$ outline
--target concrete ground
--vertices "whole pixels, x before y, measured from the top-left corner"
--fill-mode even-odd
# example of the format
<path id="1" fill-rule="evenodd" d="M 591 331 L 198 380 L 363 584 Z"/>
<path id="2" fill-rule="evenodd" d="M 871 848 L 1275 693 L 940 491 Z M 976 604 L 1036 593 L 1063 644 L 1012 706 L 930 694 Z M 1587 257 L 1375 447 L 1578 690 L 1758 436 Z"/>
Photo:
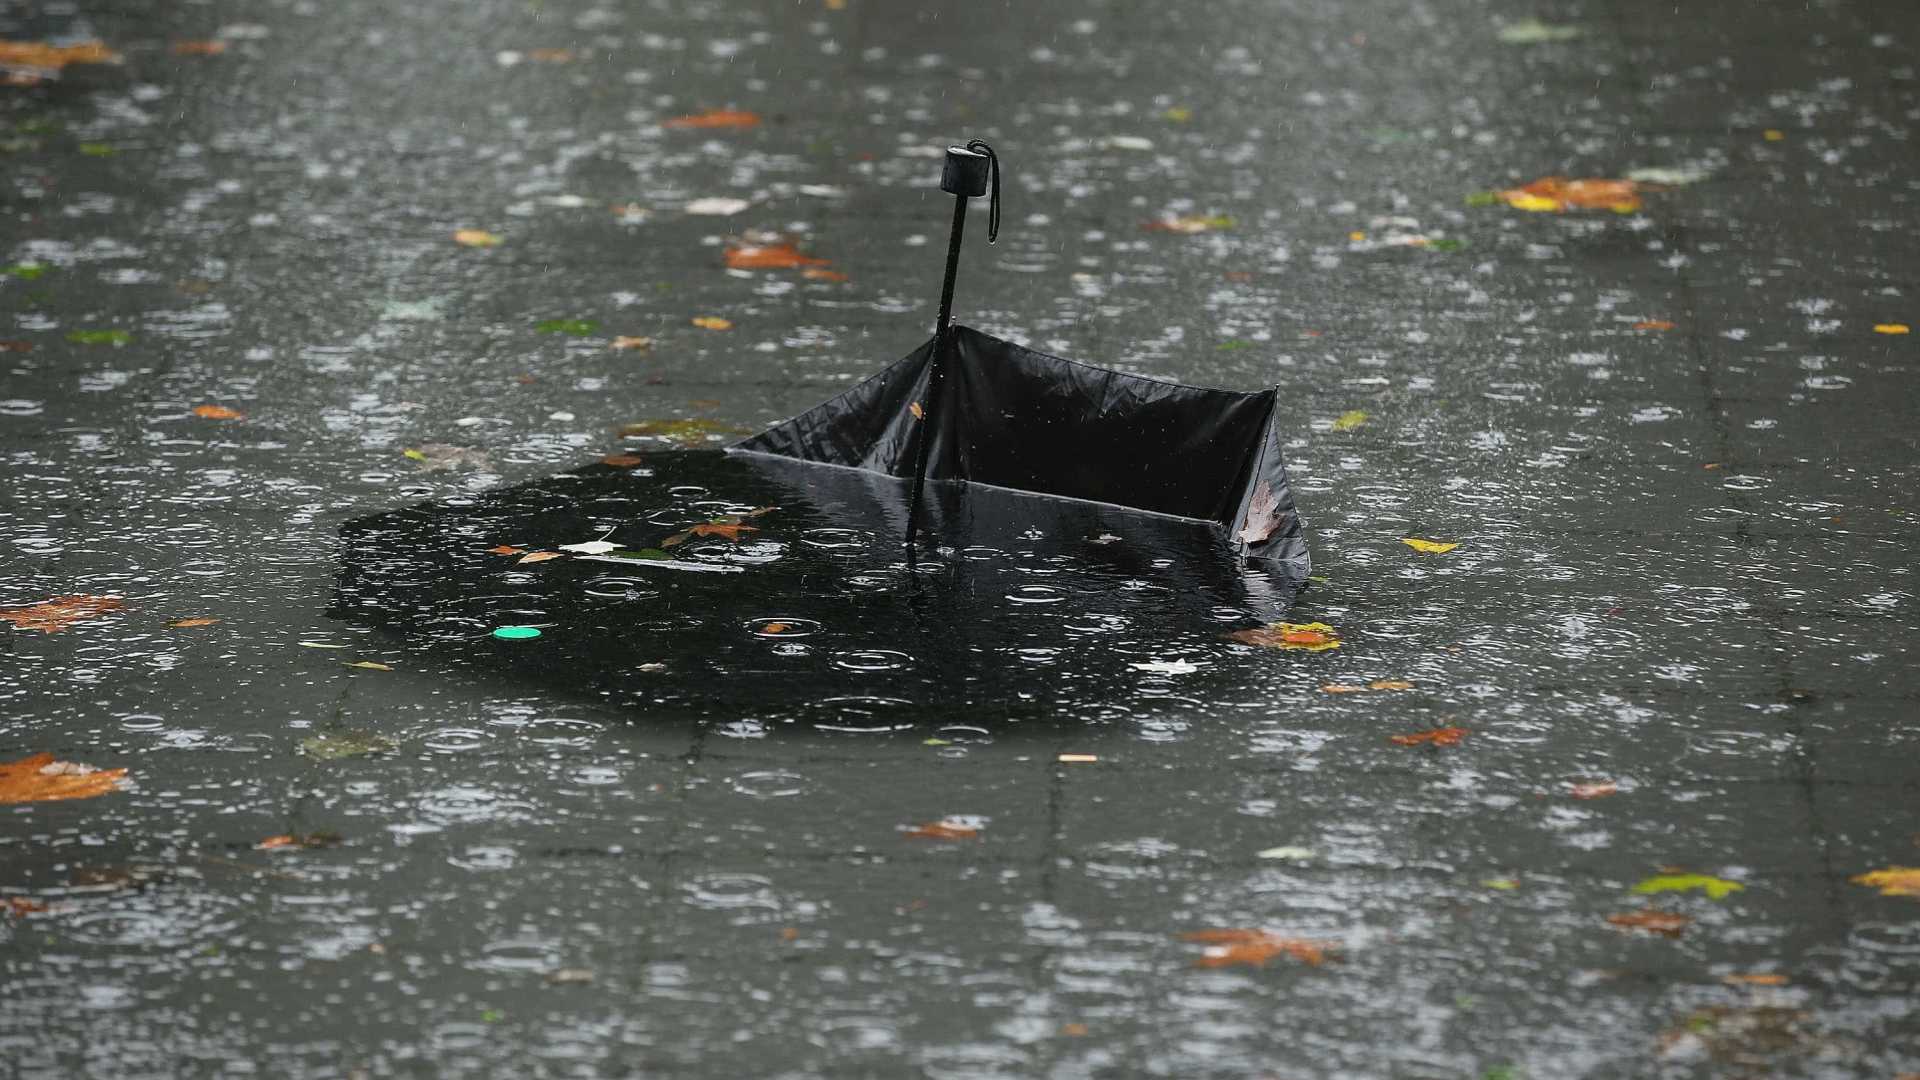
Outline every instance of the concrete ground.
<path id="1" fill-rule="evenodd" d="M 1916 220 L 1920 49 L 1909 4 L 1601 1 L 883 3 L 878 0 L 72 3 L 0 3 L 0 41 L 104 41 L 119 64 L 12 65 L 0 121 L 0 609 L 86 594 L 124 605 L 57 631 L 0 622 L 0 762 L 38 753 L 131 772 L 121 793 L 0 806 L 0 1073 L 36 1076 L 1897 1077 L 1920 1072 L 1920 902 L 1853 879 L 1920 862 L 1920 737 L 1913 684 L 1920 499 Z M 898 723 L 844 723 L 880 705 L 819 702 L 771 677 L 755 710 L 616 706 L 579 685 L 478 671 L 328 614 L 349 518 L 532 479 L 659 442 L 615 433 L 649 420 L 702 444 L 793 415 L 919 344 L 931 325 L 948 206 L 933 188 L 944 143 L 986 137 L 1007 163 L 1004 235 L 988 248 L 977 213 L 957 302 L 963 322 L 1043 349 L 1140 373 L 1247 390 L 1277 382 L 1317 580 L 1290 617 L 1337 628 L 1339 649 L 1274 651 L 1192 634 L 1156 669 L 1154 606 L 1132 607 L 1125 645 L 1092 647 L 1046 621 L 1021 622 L 1055 705 L 1022 724 L 933 688 L 889 701 Z M 1519 186 L 1549 176 L 1644 180 L 1631 205 L 1553 211 Z M 726 241 L 766 232 L 828 265 L 729 271 Z M 671 124 L 715 109 L 755 113 L 752 127 Z M 862 647 L 933 655 L 932 638 L 896 634 Z M 1209 945 L 1181 935 L 1226 929 L 1274 935 Z M 1451 746 L 1392 739 L 1462 727 Z"/>

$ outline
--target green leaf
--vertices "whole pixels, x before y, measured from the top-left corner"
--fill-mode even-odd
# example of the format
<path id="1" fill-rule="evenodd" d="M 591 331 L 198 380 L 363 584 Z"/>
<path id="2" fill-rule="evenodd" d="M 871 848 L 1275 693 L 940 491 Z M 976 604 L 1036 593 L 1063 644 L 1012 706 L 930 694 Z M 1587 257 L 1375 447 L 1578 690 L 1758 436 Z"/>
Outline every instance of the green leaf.
<path id="1" fill-rule="evenodd" d="M 542 333 L 555 333 L 573 336 L 588 336 L 598 330 L 598 324 L 592 321 L 579 319 L 548 319 L 536 324 L 535 330 Z"/>
<path id="2" fill-rule="evenodd" d="M 411 448 L 403 451 L 403 456 L 412 460 L 424 462 L 428 460 L 428 456 L 420 450 Z"/>
<path id="3" fill-rule="evenodd" d="M 1746 887 L 1743 883 L 1701 874 L 1669 874 L 1650 877 L 1633 886 L 1634 893 L 1646 895 L 1670 892 L 1704 891 L 1711 899 L 1719 900 Z"/>
<path id="4" fill-rule="evenodd" d="M 68 341 L 86 345 L 113 345 L 117 346 L 129 344 L 133 339 L 129 332 L 117 329 L 106 330 L 76 330 L 68 332 L 66 336 Z"/>
<path id="5" fill-rule="evenodd" d="M 115 147 L 108 143 L 96 142 L 79 143 L 78 149 L 81 154 L 93 157 L 102 157 L 109 156 L 115 153 Z"/>
<path id="6" fill-rule="evenodd" d="M 346 729 L 309 737 L 300 743 L 300 749 L 308 756 L 324 762 L 393 751 L 398 748 L 395 742 L 374 732 L 356 729 Z"/>
<path id="7" fill-rule="evenodd" d="M 1452 238 L 1437 238 L 1429 240 L 1425 246 L 1430 250 L 1446 252 L 1461 250 L 1466 246 L 1465 241 Z"/>
<path id="8" fill-rule="evenodd" d="M 12 277 L 29 281 L 36 280 L 43 276 L 50 269 L 46 265 L 35 263 L 19 263 L 6 268 L 6 273 Z"/>
<path id="9" fill-rule="evenodd" d="M 1369 418 L 1369 414 L 1362 410 L 1351 410 L 1344 413 L 1333 422 L 1332 429 L 1336 431 L 1347 431 L 1352 430 L 1364 424 Z"/>
<path id="10" fill-rule="evenodd" d="M 1500 200 L 1498 194 L 1492 191 L 1482 191 L 1469 194 L 1465 198 L 1465 204 L 1469 206 L 1489 206 L 1498 204 Z"/>
<path id="11" fill-rule="evenodd" d="M 1215 346 L 1218 351 L 1234 351 L 1253 347 L 1253 343 L 1242 339 L 1230 339 Z"/>

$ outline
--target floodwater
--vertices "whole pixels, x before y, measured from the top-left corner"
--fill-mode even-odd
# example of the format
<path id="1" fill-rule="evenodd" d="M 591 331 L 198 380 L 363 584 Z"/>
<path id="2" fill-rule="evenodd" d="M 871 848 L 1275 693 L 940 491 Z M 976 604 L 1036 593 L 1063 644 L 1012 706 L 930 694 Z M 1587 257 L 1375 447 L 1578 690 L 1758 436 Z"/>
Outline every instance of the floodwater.
<path id="1" fill-rule="evenodd" d="M 1896 1077 L 1920 1071 L 1920 901 L 1854 879 L 1920 861 L 1920 738 L 1913 720 L 1920 407 L 1912 246 L 1920 63 L 1904 3 L 1511 3 L 933 4 L 211 3 L 0 6 L 0 41 L 103 40 L 121 62 L 8 72 L 0 106 L 0 610 L 76 596 L 118 599 L 0 621 L 0 763 L 39 753 L 130 773 L 116 793 L 0 806 L 0 1055 L 17 1076 Z M 965 323 L 1033 347 L 1142 374 L 1248 390 L 1275 383 L 1315 579 L 1301 595 L 1248 575 L 1209 536 L 1080 507 L 940 498 L 942 549 L 909 569 L 897 548 L 897 491 L 809 488 L 712 450 L 835 394 L 926 339 L 949 207 L 933 188 L 944 143 L 989 139 L 1006 165 L 1006 226 L 988 248 L 979 207 L 956 302 Z M 1264 648 L 1227 635 L 1277 619 L 1332 626 L 1338 648 Z M 715 569 L 681 569 L 524 554 L 597 541 Z M 1629 178 L 1640 185 L 1556 212 L 1540 177 Z M 727 248 L 787 242 L 819 264 L 730 270 Z M 1286 947 L 1183 938 L 1201 931 L 1264 931 Z"/>

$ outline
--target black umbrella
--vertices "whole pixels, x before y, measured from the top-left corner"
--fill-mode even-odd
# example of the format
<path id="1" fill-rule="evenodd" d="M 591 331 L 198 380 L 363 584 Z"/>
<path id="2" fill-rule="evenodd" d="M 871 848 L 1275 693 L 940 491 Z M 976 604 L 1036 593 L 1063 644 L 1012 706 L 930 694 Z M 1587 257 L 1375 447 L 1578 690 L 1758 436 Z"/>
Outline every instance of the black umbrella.
<path id="1" fill-rule="evenodd" d="M 941 188 L 957 197 L 935 334 L 914 351 L 847 392 L 736 445 L 732 452 L 766 454 L 911 478 L 906 536 L 910 556 L 918 532 L 921 492 L 925 481 L 990 486 L 1203 522 L 1225 531 L 1237 551 L 1304 580 L 1308 558 L 1275 424 L 1277 388 L 1252 393 L 1181 385 L 1045 354 L 952 322 L 952 301 L 969 198 L 991 194 L 989 243 L 997 239 L 1000 191 L 998 158 L 979 140 L 948 150 Z"/>

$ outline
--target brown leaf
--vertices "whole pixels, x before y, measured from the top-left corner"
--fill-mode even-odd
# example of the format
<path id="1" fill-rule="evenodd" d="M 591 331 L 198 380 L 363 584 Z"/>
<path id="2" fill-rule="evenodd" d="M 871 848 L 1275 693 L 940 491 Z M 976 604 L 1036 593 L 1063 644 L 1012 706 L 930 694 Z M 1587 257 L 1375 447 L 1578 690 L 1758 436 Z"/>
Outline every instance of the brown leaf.
<path id="1" fill-rule="evenodd" d="M 765 623 L 760 629 L 760 633 L 771 634 L 779 634 L 784 633 L 791 628 L 789 623 L 777 621 Z"/>
<path id="2" fill-rule="evenodd" d="M 923 420 L 925 416 L 925 411 L 920 402 L 915 401 L 910 403 L 909 410 L 916 420 Z"/>
<path id="3" fill-rule="evenodd" d="M 1663 331 L 1675 329 L 1676 324 L 1670 321 L 1661 319 L 1644 320 L 1634 323 L 1632 328 L 1636 330 L 1648 330 Z"/>
<path id="4" fill-rule="evenodd" d="M 1331 943 L 1279 936 L 1263 930 L 1243 929 L 1217 929 L 1191 932 L 1180 935 L 1183 940 L 1208 946 L 1195 964 L 1202 967 L 1222 967 L 1238 965 L 1263 966 L 1273 957 L 1285 955 L 1313 966 L 1323 963 Z"/>
<path id="5" fill-rule="evenodd" d="M 49 911 L 48 907 L 45 903 L 22 897 L 5 897 L 0 899 L 0 911 L 17 917 L 23 917 L 29 914 Z"/>
<path id="6" fill-rule="evenodd" d="M 231 408 L 219 405 L 204 404 L 195 407 L 191 410 L 194 415 L 207 419 L 234 420 L 243 418 L 243 414 Z"/>
<path id="7" fill-rule="evenodd" d="M 256 850 L 293 850 L 331 847 L 338 846 L 343 840 L 338 834 L 328 832 L 317 832 L 308 834 L 287 834 L 272 836 L 264 839 L 255 845 Z"/>
<path id="8" fill-rule="evenodd" d="M 1571 179 L 1550 175 L 1518 188 L 1495 192 L 1497 197 L 1516 209 L 1561 212 L 1572 208 L 1589 209 L 1606 209 L 1625 214 L 1640 209 L 1642 185 L 1633 180 L 1593 179 Z"/>
<path id="9" fill-rule="evenodd" d="M 551 551 L 535 551 L 524 556 L 516 561 L 516 565 L 542 562 L 563 557 L 563 553 Z"/>
<path id="10" fill-rule="evenodd" d="M 576 54 L 572 51 L 567 49 L 547 47 L 529 49 L 526 55 L 528 59 L 533 62 L 564 63 L 570 62 L 576 58 Z"/>
<path id="11" fill-rule="evenodd" d="M 623 469 L 629 469 L 637 467 L 643 463 L 643 459 L 637 455 L 625 454 L 614 454 L 603 457 L 600 463 L 611 467 Z"/>
<path id="12" fill-rule="evenodd" d="M 516 555 L 525 553 L 524 549 L 509 545 L 502 544 L 488 549 L 486 549 L 486 553 L 505 556 L 510 555 Z"/>
<path id="13" fill-rule="evenodd" d="M 31 352 L 33 348 L 32 342 L 14 339 L 8 339 L 0 341 L 0 353 L 22 353 Z"/>
<path id="14" fill-rule="evenodd" d="M 976 826 L 957 819 L 948 818 L 911 827 L 902 827 L 903 837 L 917 839 L 948 840 L 978 839 L 981 830 Z"/>
<path id="15" fill-rule="evenodd" d="M 71 64 L 94 64 L 117 63 L 121 58 L 99 41 L 88 41 L 70 45 L 56 46 L 40 42 L 19 42 L 0 40 L 0 66 L 40 69 L 46 71 L 57 71 Z"/>
<path id="16" fill-rule="evenodd" d="M 124 601 L 119 598 L 82 595 L 65 595 L 36 604 L 19 607 L 0 609 L 0 620 L 13 622 L 20 630 L 36 630 L 48 633 L 58 632 L 77 622 L 99 617 L 124 608 Z"/>
<path id="17" fill-rule="evenodd" d="M 1375 691 L 1399 691 L 1412 689 L 1415 684 L 1404 680 L 1379 679 L 1364 685 L 1342 684 L 1325 684 L 1320 688 L 1323 692 L 1336 694 L 1359 693 Z"/>
<path id="18" fill-rule="evenodd" d="M 1572 798 L 1581 799 L 1593 799 L 1612 795 L 1618 792 L 1617 784 L 1613 781 L 1580 782 L 1572 785 L 1569 793 Z"/>
<path id="19" fill-rule="evenodd" d="M 475 228 L 460 228 L 453 233 L 453 239 L 457 244 L 468 247 L 487 248 L 498 246 L 503 242 L 501 237 L 489 231 Z"/>
<path id="20" fill-rule="evenodd" d="M 173 42 L 170 50 L 176 55 L 186 56 L 191 55 L 211 56 L 223 54 L 228 46 L 227 41 L 217 40 L 185 40 Z"/>
<path id="21" fill-rule="evenodd" d="M 849 280 L 849 276 L 842 272 L 816 267 L 811 267 L 803 271 L 802 277 L 807 279 L 834 282 L 845 282 Z"/>
<path id="22" fill-rule="evenodd" d="M 663 126 L 670 129 L 713 129 L 720 128 L 743 129 L 756 126 L 761 122 L 759 116 L 751 112 L 732 110 L 711 110 L 706 112 L 682 116 L 665 121 Z"/>
<path id="23" fill-rule="evenodd" d="M 214 625 L 220 623 L 221 619 L 213 617 L 197 617 L 173 621 L 168 624 L 171 628 L 196 628 Z"/>
<path id="24" fill-rule="evenodd" d="M 1237 534 L 1237 539 L 1245 543 L 1252 544 L 1265 541 L 1283 521 L 1276 495 L 1269 484 L 1263 480 L 1255 490 L 1250 500 L 1244 524 Z"/>
<path id="25" fill-rule="evenodd" d="M 729 269 L 784 269 L 825 266 L 829 260 L 804 255 L 789 243 L 732 246 L 725 250 L 725 263 Z"/>
<path id="26" fill-rule="evenodd" d="M 642 351 L 651 349 L 655 342 L 653 338 L 645 336 L 627 336 L 623 335 L 614 337 L 609 347 L 615 350 L 629 350 Z"/>
<path id="27" fill-rule="evenodd" d="M 746 525 L 735 519 L 723 519 L 695 525 L 688 531 L 695 536 L 718 536 L 734 542 L 740 542 L 742 532 L 759 531 L 757 527 Z"/>
<path id="28" fill-rule="evenodd" d="M 1467 729 L 1454 726 L 1446 726 L 1417 733 L 1391 736 L 1390 741 L 1397 745 L 1412 746 L 1427 744 L 1438 746 L 1448 746 L 1457 745 L 1471 732 Z"/>
<path id="29" fill-rule="evenodd" d="M 82 764 L 56 761 L 51 753 L 41 753 L 9 763 L 0 763 L 0 803 L 26 803 L 95 797 L 117 790 L 127 773 L 127 769 L 99 769 Z"/>
<path id="30" fill-rule="evenodd" d="M 1678 938 L 1692 920 L 1688 916 L 1654 910 L 1643 910 L 1635 912 L 1610 915 L 1605 920 L 1610 924 L 1621 929 L 1640 930 L 1671 938 Z"/>
<path id="31" fill-rule="evenodd" d="M 346 662 L 344 665 L 352 668 L 383 671 L 391 671 L 394 669 L 389 665 L 369 661 Z"/>

